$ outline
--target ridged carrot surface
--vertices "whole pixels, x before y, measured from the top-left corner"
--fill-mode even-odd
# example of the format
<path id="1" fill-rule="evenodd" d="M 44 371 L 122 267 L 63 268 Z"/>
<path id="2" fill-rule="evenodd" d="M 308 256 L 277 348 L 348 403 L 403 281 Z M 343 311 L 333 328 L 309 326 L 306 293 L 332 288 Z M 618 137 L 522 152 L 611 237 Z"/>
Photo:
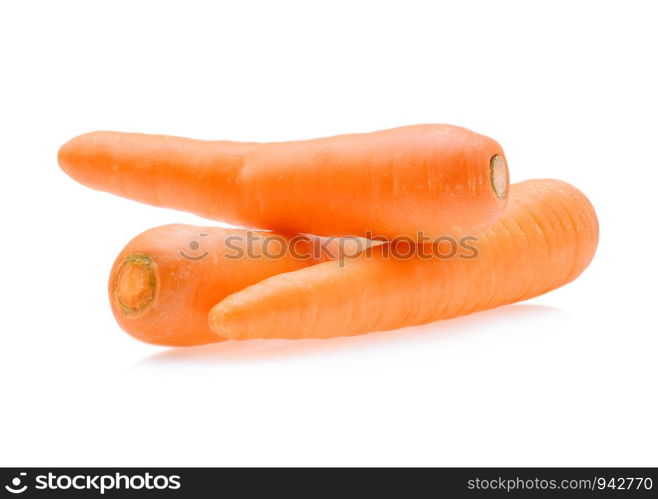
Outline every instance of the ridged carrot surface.
<path id="1" fill-rule="evenodd" d="M 586 268 L 593 257 L 598 242 L 598 223 L 593 207 L 584 195 L 571 185 L 555 180 L 535 180 L 512 185 L 509 205 L 503 217 L 490 228 L 480 234 L 476 245 L 480 255 L 472 259 L 453 258 L 424 260 L 417 257 L 404 260 L 382 257 L 386 245 L 374 248 L 371 255 L 367 253 L 346 262 L 343 269 L 333 261 L 269 278 L 229 296 L 212 309 L 209 318 L 212 329 L 220 336 L 233 339 L 268 338 L 322 338 L 359 334 L 420 324 L 470 313 L 534 297 L 572 281 Z"/>
<path id="2" fill-rule="evenodd" d="M 349 235 L 392 238 L 405 235 L 416 240 L 418 231 L 429 237 L 472 232 L 490 226 L 503 212 L 507 195 L 508 173 L 502 149 L 496 141 L 463 128 L 449 125 L 417 125 L 375 132 L 289 142 L 253 143 L 196 140 L 169 136 L 111 132 L 94 132 L 74 138 L 60 149 L 58 159 L 63 170 L 79 182 L 90 187 L 154 205 L 188 211 L 206 217 L 244 226 L 321 235 Z"/>
<path id="3" fill-rule="evenodd" d="M 225 297 L 249 285 L 276 274 L 295 270 L 326 261 L 343 253 L 348 255 L 358 250 L 361 243 L 353 240 L 325 241 L 308 236 L 292 236 L 273 233 L 176 224 L 150 229 L 131 240 L 116 259 L 109 280 L 109 297 L 115 318 L 125 331 L 146 342 L 175 346 L 193 345 L 221 341 L 208 327 L 208 313 L 212 306 Z"/>

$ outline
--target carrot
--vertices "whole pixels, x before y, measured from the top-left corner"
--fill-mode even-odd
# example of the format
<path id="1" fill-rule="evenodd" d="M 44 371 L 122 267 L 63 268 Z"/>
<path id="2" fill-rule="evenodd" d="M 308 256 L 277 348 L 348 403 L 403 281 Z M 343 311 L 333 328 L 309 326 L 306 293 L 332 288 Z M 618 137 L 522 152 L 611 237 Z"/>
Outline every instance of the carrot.
<path id="1" fill-rule="evenodd" d="M 347 262 L 343 269 L 333 261 L 269 278 L 231 295 L 212 308 L 209 317 L 211 328 L 220 336 L 233 339 L 270 338 L 322 338 L 359 334 L 420 324 L 470 313 L 534 297 L 572 281 L 586 268 L 593 257 L 598 242 L 598 223 L 593 207 L 580 191 L 566 183 L 554 180 L 535 180 L 512 185 L 509 204 L 504 216 L 491 227 L 480 234 L 478 242 L 473 244 L 479 253 L 476 258 L 463 258 L 442 259 L 438 257 L 426 259 L 418 255 L 404 259 L 385 258 L 393 243 L 376 247 Z"/>
<path id="2" fill-rule="evenodd" d="M 418 230 L 428 237 L 469 232 L 487 227 L 497 219 L 503 211 L 507 195 L 508 173 L 503 151 L 496 141 L 466 129 L 449 125 L 418 125 L 370 133 L 345 135 L 311 140 L 270 143 L 251 143 L 195 140 L 169 136 L 111 132 L 94 132 L 76 137 L 60 148 L 58 159 L 63 170 L 79 182 L 90 187 L 154 205 L 189 211 L 202 216 L 244 226 L 321 235 L 349 235 L 390 238 L 405 236 L 418 240 Z"/>
<path id="3" fill-rule="evenodd" d="M 292 236 L 274 233 L 183 225 L 163 226 L 148 230 L 130 241 L 117 258 L 113 266 L 109 281 L 109 297 L 115 318 L 124 330 L 141 340 L 152 343 L 175 346 L 195 345 L 222 340 L 209 329 L 207 316 L 211 307 L 228 295 L 274 274 L 300 269 L 341 255 L 348 256 L 367 243 L 354 240 L 323 240 L 306 236 Z"/>

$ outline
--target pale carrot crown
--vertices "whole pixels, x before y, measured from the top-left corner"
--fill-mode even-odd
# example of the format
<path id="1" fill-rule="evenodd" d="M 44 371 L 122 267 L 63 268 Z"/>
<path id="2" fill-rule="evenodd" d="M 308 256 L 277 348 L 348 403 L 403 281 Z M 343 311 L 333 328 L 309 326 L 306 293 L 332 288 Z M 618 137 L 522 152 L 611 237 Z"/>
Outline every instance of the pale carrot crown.
<path id="1" fill-rule="evenodd" d="M 493 155 L 490 161 L 490 180 L 493 191 L 499 199 L 504 199 L 507 194 L 509 182 L 509 173 L 505 159 L 500 155 Z"/>
<path id="2" fill-rule="evenodd" d="M 117 274 L 114 291 L 114 295 L 117 302 L 123 311 L 128 315 L 137 314 L 145 310 L 155 296 L 155 287 L 156 281 L 151 259 L 145 255 L 133 254 L 126 257 Z"/>

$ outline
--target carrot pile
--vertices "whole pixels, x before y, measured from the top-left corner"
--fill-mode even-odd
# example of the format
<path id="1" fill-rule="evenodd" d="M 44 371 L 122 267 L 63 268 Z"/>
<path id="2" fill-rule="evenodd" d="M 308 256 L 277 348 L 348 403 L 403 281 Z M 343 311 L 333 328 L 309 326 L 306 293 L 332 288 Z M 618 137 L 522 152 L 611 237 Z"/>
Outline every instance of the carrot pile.
<path id="1" fill-rule="evenodd" d="M 140 340 L 163 345 L 189 346 L 231 339 L 280 338 L 326 338 L 399 328 L 454 317 L 531 298 L 573 281 L 591 262 L 598 242 L 598 223 L 593 207 L 581 191 L 558 180 L 533 180 L 511 185 L 505 155 L 496 141 L 463 128 L 447 125 L 418 125 L 371 133 L 280 143 L 203 141 L 174 137 L 99 131 L 74 138 L 60 148 L 58 160 L 65 172 L 84 185 L 154 205 L 181 209 L 210 218 L 270 231 L 170 225 L 150 229 L 131 240 L 117 258 L 108 281 L 112 311 L 122 328 Z"/>

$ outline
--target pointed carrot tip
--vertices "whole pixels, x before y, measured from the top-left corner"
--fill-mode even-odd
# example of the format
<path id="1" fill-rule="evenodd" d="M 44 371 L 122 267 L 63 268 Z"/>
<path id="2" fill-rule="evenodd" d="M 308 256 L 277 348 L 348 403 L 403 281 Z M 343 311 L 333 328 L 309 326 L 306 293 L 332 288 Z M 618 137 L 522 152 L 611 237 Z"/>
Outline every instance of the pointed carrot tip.
<path id="1" fill-rule="evenodd" d="M 208 321 L 210 329 L 216 334 L 222 338 L 231 339 L 231 329 L 226 327 L 221 308 L 218 304 L 210 310 L 208 317 Z"/>
<path id="2" fill-rule="evenodd" d="M 61 169 L 68 174 L 71 164 L 71 160 L 73 152 L 75 145 L 74 143 L 75 139 L 71 139 L 60 147 L 58 151 L 58 163 Z"/>
<path id="3" fill-rule="evenodd" d="M 245 336 L 240 328 L 239 310 L 236 311 L 235 307 L 225 307 L 222 301 L 211 309 L 208 316 L 208 322 L 211 330 L 216 334 L 222 338 L 236 340 L 245 339 Z"/>
<path id="4" fill-rule="evenodd" d="M 86 178 L 83 174 L 87 167 L 93 154 L 96 142 L 108 132 L 100 132 L 98 131 L 81 134 L 71 139 L 62 145 L 58 151 L 58 164 L 63 171 L 76 180 L 81 181 L 80 177 Z"/>

